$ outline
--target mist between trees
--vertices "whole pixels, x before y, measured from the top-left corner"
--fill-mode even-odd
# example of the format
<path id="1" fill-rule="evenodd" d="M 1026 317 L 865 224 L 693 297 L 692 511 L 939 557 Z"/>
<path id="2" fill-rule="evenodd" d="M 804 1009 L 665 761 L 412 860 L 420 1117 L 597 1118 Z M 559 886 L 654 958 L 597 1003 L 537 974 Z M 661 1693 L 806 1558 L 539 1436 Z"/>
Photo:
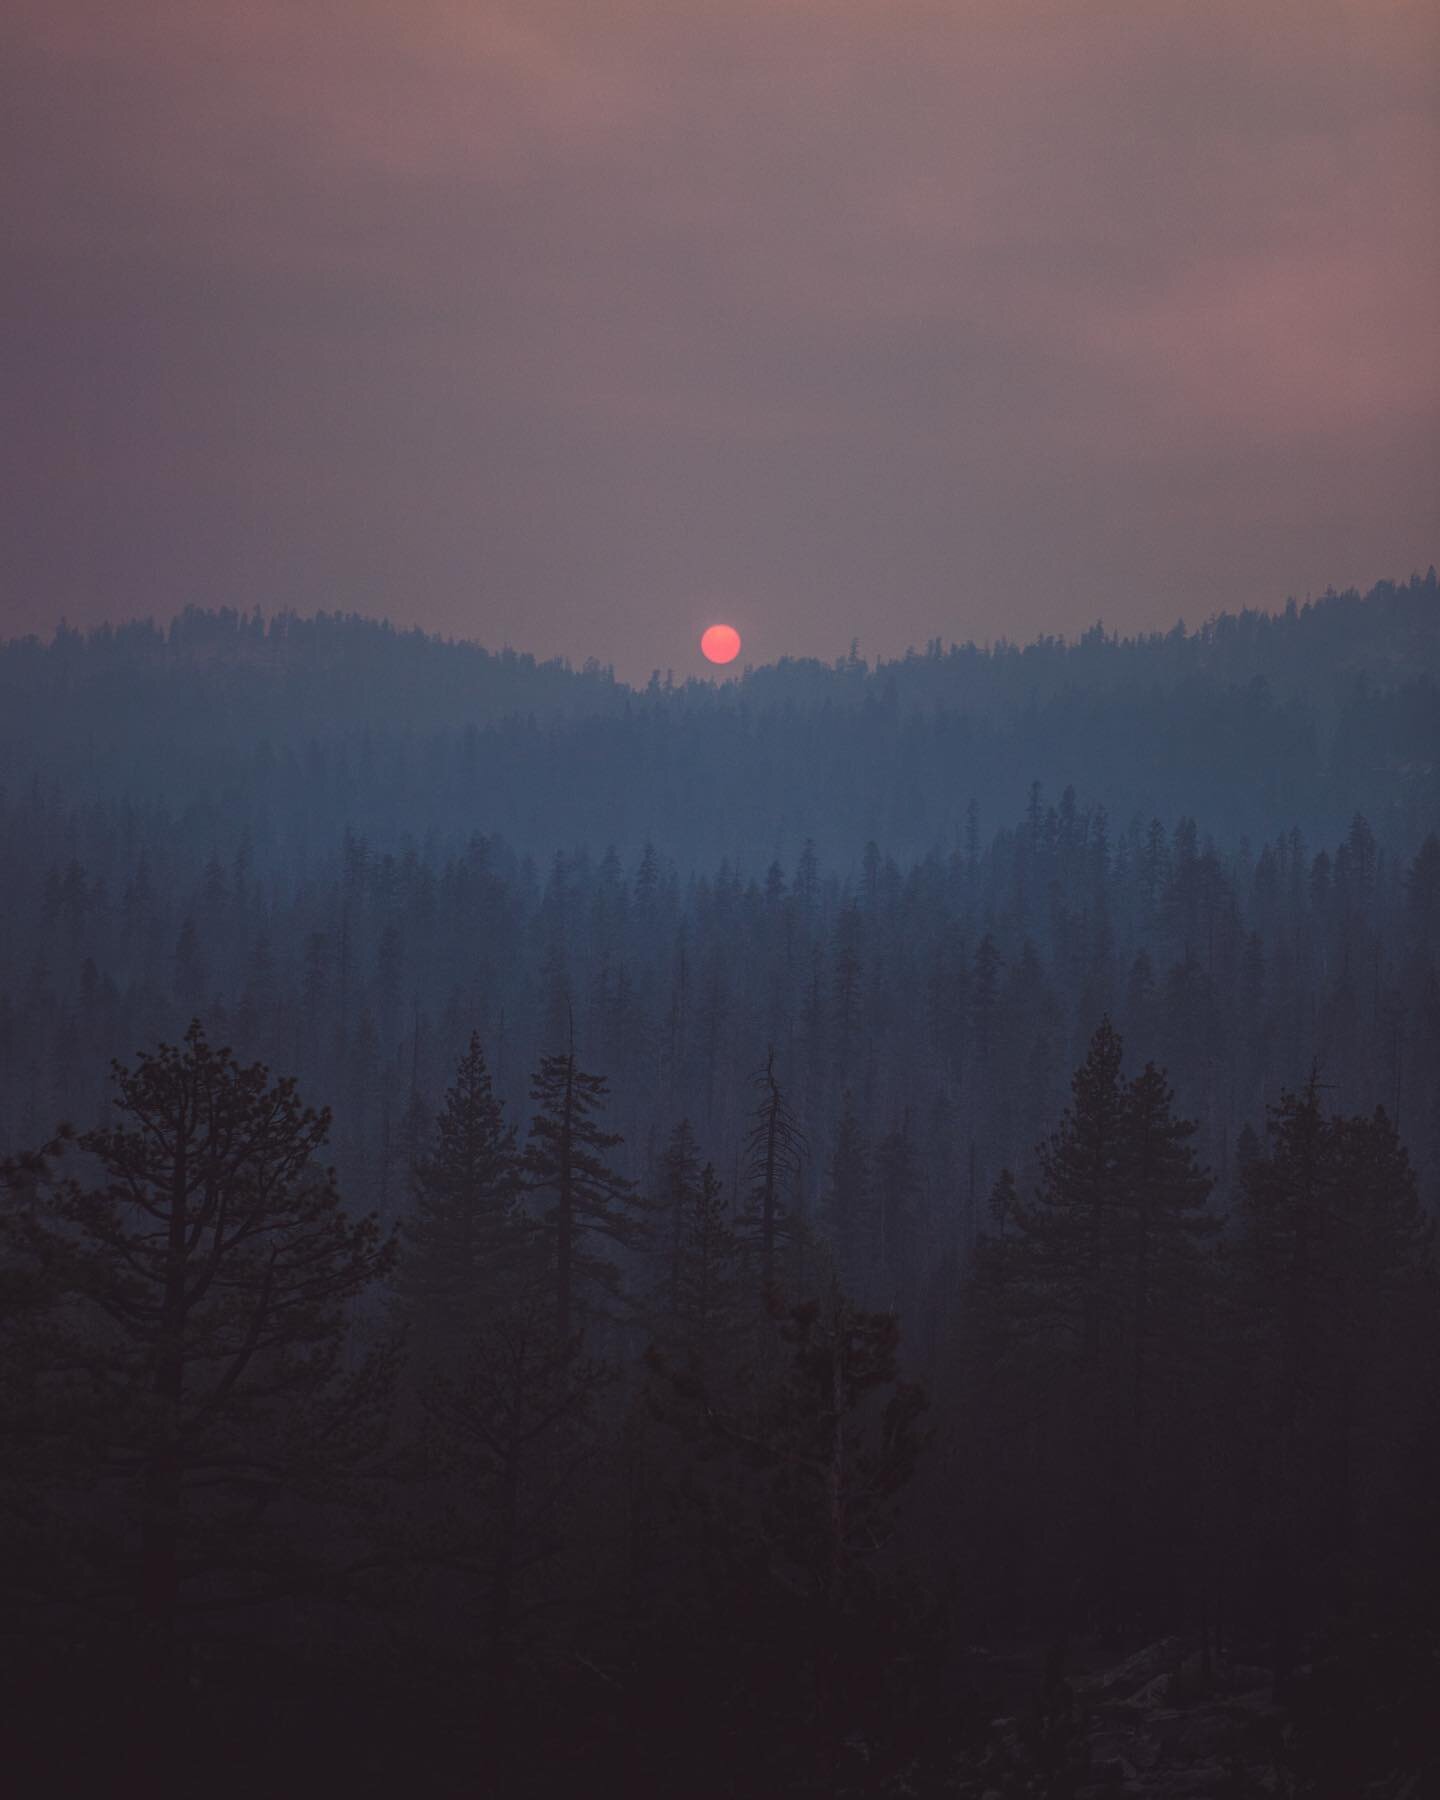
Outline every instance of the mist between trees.
<path id="1" fill-rule="evenodd" d="M 1095 718 L 1094 744 L 1149 731 L 1172 812 L 1119 812 L 1095 760 L 1064 785 L 980 779 L 1022 714 L 911 706 L 904 683 L 1006 685 L 1029 651 L 772 672 L 732 697 L 616 685 L 345 622 L 269 628 L 229 617 L 3 652 L 70 725 L 95 716 L 48 773 L 12 739 L 0 834 L 8 897 L 0 959 L 0 1419 L 6 1674 L 31 1770 L 58 1753 L 44 1720 L 74 1716 L 67 1768 L 300 1791 L 303 1770 L 407 1780 L 424 1792 L 557 1793 L 583 1777 L 646 1792 L 952 1793 L 1401 1793 L 1425 1764 L 1440 1578 L 1429 1498 L 1440 1475 L 1440 1338 L 1431 1226 L 1440 1194 L 1440 854 L 1425 658 L 1434 635 L 1434 580 L 1148 644 L 1040 649 L 1034 767 L 1049 755 L 1042 717 Z M 353 736 L 354 653 L 417 681 L 370 692 L 375 716 L 421 702 L 432 667 L 577 701 L 570 723 L 419 740 Z M 534 796 L 627 782 L 630 819 L 690 816 L 682 837 L 562 851 L 542 812 L 513 844 L 494 824 Z M 727 743 L 804 746 L 765 765 L 739 856 L 693 783 Z M 1197 708 L 1311 750 L 1266 766 L 1242 803 L 1221 742 L 1209 771 L 1188 735 Z M 105 670 L 154 668 L 154 708 L 104 723 Z M 892 833 L 845 837 L 903 768 L 917 796 Z M 1336 783 L 1375 802 L 1310 839 Z M 820 792 L 804 771 L 855 753 L 857 781 Z M 952 789 L 940 841 L 910 852 L 943 781 Z M 254 748 L 273 703 L 290 743 Z"/>

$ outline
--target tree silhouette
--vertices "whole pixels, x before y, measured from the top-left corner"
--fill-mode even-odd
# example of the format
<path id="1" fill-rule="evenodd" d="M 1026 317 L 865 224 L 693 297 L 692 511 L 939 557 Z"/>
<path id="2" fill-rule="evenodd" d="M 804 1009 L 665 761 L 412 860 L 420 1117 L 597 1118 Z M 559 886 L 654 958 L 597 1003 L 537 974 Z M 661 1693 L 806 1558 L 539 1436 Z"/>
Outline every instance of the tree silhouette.
<path id="1" fill-rule="evenodd" d="M 752 1079 L 760 1095 L 746 1140 L 746 1173 L 751 1193 L 745 1219 L 746 1238 L 758 1252 L 761 1287 L 768 1291 L 777 1281 L 779 1249 L 789 1240 L 791 1227 L 784 1193 L 797 1175 L 805 1144 L 775 1073 L 775 1055 L 773 1047 L 768 1051 L 765 1068 Z"/>
<path id="2" fill-rule="evenodd" d="M 1278 1679 L 1288 1675 L 1301 1635 L 1316 1615 L 1348 1612 L 1357 1596 L 1376 1585 L 1398 1517 L 1407 1460 L 1433 1420 L 1420 1371 L 1433 1367 L 1435 1302 L 1434 1227 L 1421 1211 L 1408 1159 L 1386 1115 L 1327 1116 L 1314 1074 L 1301 1091 L 1285 1094 L 1270 1114 L 1267 1149 L 1247 1162 L 1242 1175 L 1241 1236 L 1236 1255 L 1250 1380 L 1247 1404 L 1262 1526 L 1263 1590 L 1268 1596 Z M 1400 1579 L 1413 1584 L 1419 1572 L 1411 1567 Z"/>
<path id="3" fill-rule="evenodd" d="M 92 1477 L 114 1496 L 106 1552 L 116 1565 L 100 1581 L 143 1620 L 153 1651 L 162 1656 L 185 1612 L 291 1593 L 308 1579 L 296 1536 L 271 1531 L 271 1516 L 331 1493 L 372 1439 L 389 1359 L 380 1351 L 347 1361 L 345 1308 L 389 1270 L 394 1253 L 372 1220 L 346 1217 L 331 1172 L 317 1164 L 330 1118 L 301 1106 L 293 1084 L 212 1048 L 196 1021 L 180 1046 L 164 1045 L 115 1072 L 117 1122 L 81 1135 L 78 1148 L 100 1165 L 98 1186 L 74 1177 L 43 1182 L 9 1226 L 21 1266 L 42 1272 L 60 1315 L 42 1388 L 53 1405 L 50 1428 L 61 1432 L 81 1418 L 94 1454 Z"/>
<path id="4" fill-rule="evenodd" d="M 539 1222 L 553 1304 L 556 1334 L 565 1343 L 592 1317 L 612 1315 L 621 1298 L 620 1271 L 603 1246 L 638 1249 L 644 1236 L 644 1224 L 635 1207 L 632 1186 L 605 1159 L 622 1141 L 620 1134 L 604 1131 L 594 1118 L 609 1095 L 606 1079 L 580 1069 L 573 1048 L 543 1057 L 530 1092 L 536 1105 L 523 1164 L 527 1188 L 551 1199 Z"/>
<path id="5" fill-rule="evenodd" d="M 1195 1126 L 1173 1116 L 1173 1097 L 1162 1073 L 1150 1064 L 1128 1084 L 1122 1080 L 1122 1041 L 1105 1020 L 1072 1082 L 1072 1103 L 1041 1155 L 1041 1179 L 1032 1199 L 1023 1200 L 1007 1170 L 990 1197 L 994 1235 L 984 1243 L 978 1267 L 978 1315 L 990 1337 L 988 1358 L 1008 1404 L 1045 1422 L 1040 1469 L 1031 1472 L 1038 1493 L 1046 1482 L 1068 1484 L 1061 1539 L 1068 1538 L 1069 1583 L 1078 1573 L 1089 1604 L 1113 1625 L 1161 1595 L 1173 1609 L 1195 1492 L 1193 1438 L 1211 1266 L 1205 1246 L 1218 1227 L 1205 1209 L 1211 1185 L 1189 1148 Z"/>
<path id="6" fill-rule="evenodd" d="M 495 1094 L 478 1034 L 472 1034 L 434 1128 L 432 1148 L 417 1161 L 411 1180 L 411 1210 L 404 1222 L 397 1284 L 424 1361 L 457 1349 L 514 1290 L 523 1278 L 527 1235 L 521 1211 L 522 1169 L 515 1135 Z"/>

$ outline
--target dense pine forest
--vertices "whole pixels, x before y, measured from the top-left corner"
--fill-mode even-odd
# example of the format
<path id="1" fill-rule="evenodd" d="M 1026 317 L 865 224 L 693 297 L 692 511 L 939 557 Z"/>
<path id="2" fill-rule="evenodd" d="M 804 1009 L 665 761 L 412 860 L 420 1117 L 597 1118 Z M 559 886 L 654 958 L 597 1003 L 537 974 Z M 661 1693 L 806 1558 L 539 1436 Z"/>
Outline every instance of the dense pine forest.
<path id="1" fill-rule="evenodd" d="M 1054 1796 L 1417 1796 L 1440 1777 L 1431 1712 L 1440 1661 L 1440 1311 L 1433 1233 L 1440 1202 L 1440 589 L 1427 576 L 1146 638 L 928 647 L 895 662 L 777 663 L 718 686 L 657 675 L 646 685 L 349 618 L 209 614 L 0 645 L 0 1584 L 10 1753 L 57 1785 L 150 1775 L 178 1791 L 552 1793 Z"/>

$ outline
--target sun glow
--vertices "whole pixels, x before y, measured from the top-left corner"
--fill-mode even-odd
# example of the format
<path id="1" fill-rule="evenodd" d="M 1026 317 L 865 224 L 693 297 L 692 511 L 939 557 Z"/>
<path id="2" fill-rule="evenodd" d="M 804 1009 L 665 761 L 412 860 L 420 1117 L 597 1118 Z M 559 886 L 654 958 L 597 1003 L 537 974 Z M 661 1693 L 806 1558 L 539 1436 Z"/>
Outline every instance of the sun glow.
<path id="1" fill-rule="evenodd" d="M 700 647 L 704 656 L 714 664 L 728 664 L 738 657 L 743 642 L 737 630 L 728 624 L 714 624 L 707 628 L 700 639 Z"/>

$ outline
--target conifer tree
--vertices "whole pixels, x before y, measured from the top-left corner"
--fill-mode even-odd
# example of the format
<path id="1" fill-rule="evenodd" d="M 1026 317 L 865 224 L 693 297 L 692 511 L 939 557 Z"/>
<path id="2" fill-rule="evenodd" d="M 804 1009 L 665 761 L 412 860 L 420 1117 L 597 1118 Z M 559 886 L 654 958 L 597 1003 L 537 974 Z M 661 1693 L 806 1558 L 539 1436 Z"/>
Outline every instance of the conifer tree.
<path id="1" fill-rule="evenodd" d="M 1213 1182 L 1196 1161 L 1190 1142 L 1196 1131 L 1194 1123 L 1173 1115 L 1173 1095 L 1162 1071 L 1149 1062 L 1125 1089 L 1123 1187 L 1120 1196 L 1122 1240 L 1116 1249 L 1128 1268 L 1129 1284 L 1124 1327 L 1131 1359 L 1131 1400 L 1134 1430 L 1143 1434 L 1159 1408 L 1175 1401 L 1174 1380 L 1200 1340 L 1199 1314 L 1211 1270 L 1205 1247 L 1219 1225 L 1205 1210 Z"/>
<path id="2" fill-rule="evenodd" d="M 999 984 L 1002 958 L 991 934 L 987 932 L 977 947 L 970 976 L 969 996 L 974 1039 L 983 1080 L 995 1037 Z"/>
<path id="3" fill-rule="evenodd" d="M 411 1208 L 403 1229 L 399 1288 L 423 1361 L 452 1351 L 512 1294 L 523 1278 L 527 1233 L 521 1212 L 522 1174 L 514 1127 L 506 1123 L 502 1101 L 496 1096 L 478 1034 L 472 1034 L 435 1125 L 431 1150 L 419 1159 L 411 1177 Z"/>
<path id="4" fill-rule="evenodd" d="M 1327 1116 L 1317 1076 L 1298 1093 L 1286 1093 L 1270 1114 L 1267 1147 L 1242 1172 L 1241 1237 L 1236 1254 L 1254 1404 L 1251 1417 L 1262 1528 L 1260 1550 L 1279 1677 L 1287 1673 L 1306 1623 L 1304 1595 L 1327 1611 L 1346 1611 L 1357 1592 L 1376 1581 L 1400 1519 L 1396 1509 L 1404 1466 L 1427 1422 L 1427 1403 L 1414 1373 L 1435 1366 L 1433 1226 L 1421 1211 L 1409 1161 L 1387 1116 Z M 1413 1568 L 1397 1577 L 1391 1568 L 1389 1598 L 1416 1576 Z"/>
<path id="5" fill-rule="evenodd" d="M 698 1186 L 693 1190 L 682 1237 L 678 1280 L 675 1295 L 675 1323 L 682 1340 L 702 1359 L 723 1358 L 733 1345 L 739 1319 L 741 1243 L 730 1221 L 730 1212 L 714 1164 L 706 1163 L 700 1172 Z"/>
<path id="6" fill-rule="evenodd" d="M 1115 1253 L 1120 1228 L 1121 1178 L 1125 1147 L 1125 1099 L 1121 1076 L 1123 1045 L 1107 1019 L 1096 1031 L 1085 1060 L 1072 1078 L 1072 1099 L 1059 1128 L 1041 1151 L 1041 1185 L 1033 1204 L 1018 1208 L 1015 1216 L 1025 1243 L 1026 1297 L 1031 1308 L 1085 1360 L 1093 1361 L 1101 1355 L 1107 1324 L 1113 1333 L 1120 1293 Z"/>
<path id="7" fill-rule="evenodd" d="M 608 1096 L 607 1080 L 580 1068 L 572 1045 L 567 1051 L 542 1057 L 530 1094 L 536 1105 L 524 1159 L 527 1190 L 550 1200 L 538 1223 L 558 1338 L 566 1342 L 592 1318 L 614 1312 L 621 1299 L 621 1276 L 610 1250 L 640 1248 L 646 1228 L 636 1206 L 631 1182 L 612 1168 L 606 1157 L 622 1142 L 621 1135 L 603 1130 L 595 1118 Z"/>
<path id="8" fill-rule="evenodd" d="M 658 1235 L 662 1238 L 664 1267 L 655 1297 L 654 1342 L 666 1356 L 678 1356 L 682 1363 L 714 1369 L 736 1355 L 742 1326 L 742 1247 L 719 1176 L 711 1163 L 699 1167 L 698 1152 L 686 1122 L 674 1134 L 664 1163 L 663 1218 Z"/>
<path id="9" fill-rule="evenodd" d="M 1024 1241 L 1018 1228 L 1022 1205 L 1014 1175 L 1005 1167 L 993 1183 L 987 1206 L 989 1229 L 980 1233 L 959 1306 L 946 1286 L 939 1325 L 948 1354 L 954 1442 L 963 1445 L 967 1468 L 963 1489 L 957 1496 L 969 1522 L 957 1549 L 978 1625 L 1034 1606 L 1038 1596 L 1025 1590 L 1026 1582 L 1049 1582 L 1053 1572 L 1035 1556 L 1040 1494 L 1051 1475 L 1044 1433 L 1054 1386 L 1053 1359 L 1036 1335 L 1023 1298 Z"/>
<path id="10" fill-rule="evenodd" d="M 345 1307 L 388 1271 L 394 1254 L 372 1219 L 347 1218 L 331 1172 L 317 1163 L 330 1118 L 302 1106 L 293 1084 L 210 1046 L 196 1021 L 179 1047 L 164 1044 L 115 1072 L 117 1122 L 81 1135 L 77 1146 L 100 1165 L 99 1186 L 73 1178 L 43 1182 L 7 1224 L 13 1254 L 46 1282 L 56 1302 L 57 1326 L 41 1382 L 51 1432 L 75 1428 L 77 1400 L 93 1457 L 92 1477 L 112 1493 L 105 1581 L 125 1595 L 161 1656 L 186 1610 L 285 1594 L 310 1578 L 293 1531 L 281 1543 L 268 1529 L 272 1513 L 327 1493 L 371 1441 L 387 1363 L 382 1352 L 347 1363 Z"/>
<path id="11" fill-rule="evenodd" d="M 757 1252 L 762 1289 L 769 1292 L 778 1278 L 780 1248 L 789 1241 L 791 1226 L 785 1194 L 797 1175 L 805 1144 L 775 1072 L 775 1055 L 773 1047 L 767 1053 L 766 1067 L 753 1078 L 760 1095 L 746 1140 L 746 1171 L 750 1196 L 744 1226 L 746 1242 Z"/>
<path id="12" fill-rule="evenodd" d="M 1118 1480 L 1110 1502 L 1106 1586 L 1116 1606 L 1134 1618 L 1150 1612 L 1177 1619 L 1201 1604 L 1193 1558 L 1198 1536 L 1206 1452 L 1209 1343 L 1216 1275 L 1212 1244 L 1219 1224 L 1207 1211 L 1212 1179 L 1198 1164 L 1191 1145 L 1197 1126 L 1173 1113 L 1173 1096 L 1163 1072 L 1149 1062 L 1125 1088 L 1123 1184 L 1120 1200 L 1121 1237 L 1117 1250 L 1127 1286 L 1120 1321 L 1122 1353 L 1128 1355 L 1128 1408 L 1116 1407 L 1113 1443 Z"/>
<path id="13" fill-rule="evenodd" d="M 1172 1096 L 1163 1074 L 1150 1064 L 1128 1085 L 1122 1078 L 1123 1045 L 1105 1020 L 1072 1082 L 1072 1104 L 1041 1156 L 1041 1182 L 1032 1199 L 1024 1202 L 1006 1174 L 991 1197 L 998 1235 L 983 1246 L 976 1272 L 980 1315 L 990 1335 L 999 1391 L 1048 1422 L 1034 1485 L 1068 1483 L 1062 1534 L 1072 1574 L 1082 1573 L 1091 1603 L 1113 1622 L 1140 1596 L 1180 1582 L 1190 1446 L 1186 1431 L 1196 1403 L 1209 1264 L 1204 1245 L 1217 1227 L 1204 1211 L 1211 1185 L 1189 1147 L 1195 1126 L 1172 1115 Z M 1169 1539 L 1150 1532 L 1163 1494 Z"/>

